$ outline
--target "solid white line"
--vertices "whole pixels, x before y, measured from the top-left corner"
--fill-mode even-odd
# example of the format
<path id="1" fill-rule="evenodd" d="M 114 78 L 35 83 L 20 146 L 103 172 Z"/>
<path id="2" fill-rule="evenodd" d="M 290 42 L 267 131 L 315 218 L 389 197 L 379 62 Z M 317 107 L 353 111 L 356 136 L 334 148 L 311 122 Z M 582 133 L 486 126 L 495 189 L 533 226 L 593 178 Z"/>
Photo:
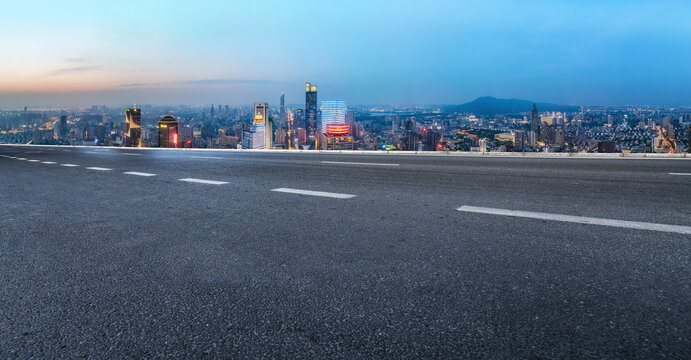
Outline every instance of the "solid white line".
<path id="1" fill-rule="evenodd" d="M 328 164 L 352 165 L 358 165 L 379 166 L 400 166 L 400 164 L 394 163 L 372 163 L 352 162 L 347 162 L 327 161 L 321 161 L 321 163 Z"/>
<path id="2" fill-rule="evenodd" d="M 224 159 L 221 157 L 204 156 L 190 156 L 190 158 L 205 159 Z"/>
<path id="3" fill-rule="evenodd" d="M 349 199 L 354 197 L 357 195 L 344 194 L 334 193 L 315 191 L 295 189 L 285 188 L 277 188 L 270 191 L 294 194 L 316 196 L 343 199 Z"/>
<path id="4" fill-rule="evenodd" d="M 141 154 L 131 153 L 122 153 L 122 155 L 137 156 L 141 156 Z"/>
<path id="5" fill-rule="evenodd" d="M 108 171 L 113 170 L 109 168 L 95 167 L 87 167 L 87 169 L 99 171 Z"/>
<path id="6" fill-rule="evenodd" d="M 691 176 L 691 173 L 669 173 L 669 175 L 682 176 Z"/>
<path id="7" fill-rule="evenodd" d="M 77 167 L 80 165 L 72 164 L 60 164 L 60 166 L 69 167 Z"/>
<path id="8" fill-rule="evenodd" d="M 189 182 L 194 183 L 199 183 L 206 184 L 219 185 L 228 184 L 228 182 L 209 180 L 190 178 L 185 178 L 183 179 L 179 179 L 179 181 Z"/>
<path id="9" fill-rule="evenodd" d="M 463 206 L 457 209 L 458 211 L 485 214 L 548 220 L 565 222 L 626 228 L 666 232 L 685 234 L 691 235 L 691 226 L 672 225 L 640 222 L 618 220 L 597 218 L 554 214 L 533 212 L 491 208 L 468 206 Z"/>
<path id="10" fill-rule="evenodd" d="M 44 161 L 41 163 L 46 164 L 56 164 L 56 162 L 48 161 Z"/>
<path id="11" fill-rule="evenodd" d="M 139 176 L 149 177 L 158 175 L 156 174 L 149 173 L 137 172 L 124 172 L 124 174 Z"/>

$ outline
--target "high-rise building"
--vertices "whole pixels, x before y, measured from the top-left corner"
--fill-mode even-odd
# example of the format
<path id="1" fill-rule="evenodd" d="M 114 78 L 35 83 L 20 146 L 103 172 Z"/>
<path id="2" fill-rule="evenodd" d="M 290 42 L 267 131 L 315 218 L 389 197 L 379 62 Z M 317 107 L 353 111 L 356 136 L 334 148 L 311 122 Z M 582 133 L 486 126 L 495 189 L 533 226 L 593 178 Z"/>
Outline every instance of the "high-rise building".
<path id="1" fill-rule="evenodd" d="M 60 123 L 60 132 L 59 134 L 61 139 L 65 139 L 66 138 L 68 133 L 67 122 L 67 116 L 65 115 L 61 115 L 60 118 L 59 125 Z"/>
<path id="2" fill-rule="evenodd" d="M 173 116 L 167 115 L 161 118 L 158 123 L 158 137 L 159 147 L 166 148 L 175 148 L 179 147 L 179 135 L 178 122 Z"/>
<path id="3" fill-rule="evenodd" d="M 141 147 L 141 109 L 137 108 L 126 109 L 126 117 L 125 140 L 122 144 L 126 147 Z"/>
<path id="4" fill-rule="evenodd" d="M 346 102 L 342 100 L 326 100 L 321 102 L 321 116 L 320 133 L 324 134 L 339 135 L 343 135 L 348 133 L 348 125 L 346 121 L 347 107 Z"/>
<path id="5" fill-rule="evenodd" d="M 274 143 L 277 144 L 286 145 L 286 149 L 289 141 L 288 139 L 287 132 L 284 128 L 279 128 L 275 130 L 274 139 Z"/>
<path id="6" fill-rule="evenodd" d="M 253 144 L 253 149 L 272 149 L 273 135 L 272 123 L 270 120 L 270 115 L 268 103 L 264 102 L 265 103 L 254 103 L 254 116 L 253 125 L 255 133 L 261 133 L 264 139 L 263 141 L 258 141 Z"/>
<path id="7" fill-rule="evenodd" d="M 285 92 L 282 92 L 280 99 L 280 106 L 279 115 L 281 122 L 285 122 L 286 120 L 285 98 Z"/>
<path id="8" fill-rule="evenodd" d="M 535 139 L 539 138 L 540 130 L 540 118 L 539 113 L 537 109 L 536 104 L 534 104 L 531 112 L 530 129 L 531 133 L 532 131 L 531 142 L 530 146 L 535 146 Z"/>
<path id="9" fill-rule="evenodd" d="M 317 86 L 306 82 L 306 97 L 305 116 L 305 120 L 307 128 L 308 137 L 314 138 L 316 134 L 317 114 Z"/>

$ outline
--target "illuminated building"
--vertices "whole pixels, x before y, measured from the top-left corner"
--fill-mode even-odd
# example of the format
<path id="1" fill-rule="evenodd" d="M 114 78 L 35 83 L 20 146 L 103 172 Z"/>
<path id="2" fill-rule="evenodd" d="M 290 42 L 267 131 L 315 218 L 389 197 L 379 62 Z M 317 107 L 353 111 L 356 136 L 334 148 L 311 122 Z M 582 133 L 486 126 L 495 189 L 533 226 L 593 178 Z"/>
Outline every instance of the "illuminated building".
<path id="1" fill-rule="evenodd" d="M 313 138 L 316 134 L 317 112 L 317 86 L 306 82 L 306 94 L 305 119 L 307 130 L 308 136 Z"/>
<path id="2" fill-rule="evenodd" d="M 274 143 L 277 144 L 282 144 L 287 145 L 288 140 L 287 142 L 288 135 L 286 130 L 282 128 L 278 128 L 275 132 L 274 139 Z"/>
<path id="3" fill-rule="evenodd" d="M 348 135 L 341 136 L 335 135 L 331 135 L 322 133 L 320 136 L 320 150 L 353 150 L 354 140 L 352 136 Z"/>
<path id="4" fill-rule="evenodd" d="M 272 145 L 273 138 L 272 140 L 273 133 L 271 128 L 271 124 L 269 120 L 269 110 L 268 103 L 254 103 L 254 117 L 253 124 L 250 131 L 251 135 L 251 144 L 249 148 L 256 149 L 270 149 Z"/>
<path id="5" fill-rule="evenodd" d="M 296 131 L 298 142 L 299 145 L 303 145 L 306 144 L 307 140 L 307 130 L 304 128 L 298 128 Z"/>
<path id="6" fill-rule="evenodd" d="M 141 143 L 141 109 L 137 108 L 126 109 L 126 118 L 125 139 L 124 143 L 123 143 L 125 147 L 140 147 Z"/>
<path id="7" fill-rule="evenodd" d="M 301 127 L 306 128 L 305 121 L 304 110 L 302 109 L 297 109 L 295 112 L 294 122 L 296 127 Z"/>
<path id="8" fill-rule="evenodd" d="M 341 126 L 345 125 L 347 129 L 346 117 L 347 111 L 346 101 L 338 100 L 332 101 L 321 101 L 321 117 L 320 132 L 326 134 L 329 126 L 333 129 L 335 129 L 335 125 Z M 335 135 L 345 135 L 341 133 L 332 134 Z"/>
<path id="9" fill-rule="evenodd" d="M 178 122 L 173 116 L 167 115 L 161 118 L 158 123 L 158 139 L 159 147 L 164 148 L 175 148 L 179 147 L 179 135 Z"/>

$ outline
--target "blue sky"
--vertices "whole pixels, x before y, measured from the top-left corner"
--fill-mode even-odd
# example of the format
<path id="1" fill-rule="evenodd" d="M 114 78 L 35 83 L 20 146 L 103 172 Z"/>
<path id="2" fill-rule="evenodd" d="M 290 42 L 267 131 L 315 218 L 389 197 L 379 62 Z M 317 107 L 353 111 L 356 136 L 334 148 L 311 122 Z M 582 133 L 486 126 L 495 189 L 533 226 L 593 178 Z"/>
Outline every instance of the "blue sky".
<path id="1" fill-rule="evenodd" d="M 20 1 L 3 4 L 0 26 L 0 71 L 0 106 L 36 105 L 141 104 L 244 104 L 262 100 L 275 104 L 284 89 L 289 103 L 304 103 L 304 81 L 319 84 L 319 99 L 344 99 L 354 104 L 437 104 L 462 103 L 484 95 L 573 104 L 654 104 L 691 105 L 691 1 L 405 1 L 170 1 L 67 1 Z"/>

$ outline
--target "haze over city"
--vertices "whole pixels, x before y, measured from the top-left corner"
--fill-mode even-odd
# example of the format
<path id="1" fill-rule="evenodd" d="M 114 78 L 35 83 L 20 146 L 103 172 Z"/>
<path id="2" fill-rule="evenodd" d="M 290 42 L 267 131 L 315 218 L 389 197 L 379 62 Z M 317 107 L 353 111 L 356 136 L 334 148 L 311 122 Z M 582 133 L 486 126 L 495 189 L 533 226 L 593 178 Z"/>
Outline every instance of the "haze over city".
<path id="1" fill-rule="evenodd" d="M 0 359 L 210 359 L 691 359 L 689 273 L 691 266 L 691 1 L 505 1 L 379 0 L 213 1 L 195 0 L 53 1 L 5 1 L 0 8 L 0 347 Z"/>
<path id="2" fill-rule="evenodd" d="M 305 80 L 319 82 L 323 98 L 346 99 L 353 104 L 461 104 L 483 95 L 576 105 L 628 104 L 688 105 L 691 88 L 691 25 L 688 21 L 691 3 L 683 1 L 524 1 L 490 1 L 484 2 L 432 0 L 421 6 L 418 1 L 317 1 L 187 2 L 177 1 L 119 2 L 65 1 L 10 2 L 3 4 L 0 45 L 4 50 L 0 62 L 0 108 L 19 107 L 147 104 L 245 104 L 275 97 L 285 89 L 287 103 L 299 104 L 304 101 L 302 90 Z"/>

